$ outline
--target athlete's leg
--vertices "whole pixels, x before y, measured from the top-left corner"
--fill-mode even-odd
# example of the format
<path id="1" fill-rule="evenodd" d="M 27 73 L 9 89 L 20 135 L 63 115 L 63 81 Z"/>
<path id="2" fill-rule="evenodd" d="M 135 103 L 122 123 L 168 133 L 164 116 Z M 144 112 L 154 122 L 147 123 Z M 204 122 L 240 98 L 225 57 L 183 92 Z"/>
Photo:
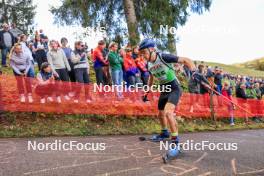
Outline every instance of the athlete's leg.
<path id="1" fill-rule="evenodd" d="M 176 140 L 176 139 L 178 135 L 178 126 L 177 122 L 174 117 L 175 105 L 172 103 L 168 102 L 168 104 L 167 102 L 165 106 L 164 113 L 166 118 L 166 122 L 167 120 L 170 127 L 172 140 Z"/>
<path id="2" fill-rule="evenodd" d="M 151 137 L 151 140 L 156 141 L 156 142 L 164 140 L 165 138 L 169 138 L 170 136 L 170 134 L 167 128 L 167 119 L 164 112 L 164 108 L 167 101 L 167 99 L 168 99 L 166 94 L 163 94 L 161 93 L 158 103 L 158 106 L 159 112 L 158 116 L 161 126 L 162 129 L 160 134 L 158 135 L 153 135 L 155 136 Z"/>
<path id="3" fill-rule="evenodd" d="M 167 119 L 165 115 L 164 110 L 159 110 L 158 118 L 159 118 L 162 129 L 167 129 Z"/>
<path id="4" fill-rule="evenodd" d="M 181 94 L 181 90 L 179 89 L 175 91 L 174 91 L 169 94 L 168 101 L 165 105 L 164 112 L 171 130 L 171 142 L 177 144 L 173 147 L 176 147 L 174 148 L 169 149 L 166 153 L 162 158 L 163 158 L 164 163 L 167 163 L 168 161 L 177 157 L 179 153 L 178 142 L 179 144 L 178 131 L 178 125 L 174 117 L 174 114 L 175 108 L 179 101 Z"/>

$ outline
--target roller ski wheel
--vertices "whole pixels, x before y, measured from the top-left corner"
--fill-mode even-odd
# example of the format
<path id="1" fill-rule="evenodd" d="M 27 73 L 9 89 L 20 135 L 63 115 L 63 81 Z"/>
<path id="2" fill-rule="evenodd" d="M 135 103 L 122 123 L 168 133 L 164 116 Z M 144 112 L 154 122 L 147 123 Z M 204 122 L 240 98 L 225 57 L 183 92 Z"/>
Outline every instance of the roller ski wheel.
<path id="1" fill-rule="evenodd" d="M 162 161 L 163 159 L 164 164 L 166 164 L 173 160 L 177 159 L 179 155 L 181 152 L 178 148 L 176 149 L 172 149 L 168 151 L 162 156 Z"/>

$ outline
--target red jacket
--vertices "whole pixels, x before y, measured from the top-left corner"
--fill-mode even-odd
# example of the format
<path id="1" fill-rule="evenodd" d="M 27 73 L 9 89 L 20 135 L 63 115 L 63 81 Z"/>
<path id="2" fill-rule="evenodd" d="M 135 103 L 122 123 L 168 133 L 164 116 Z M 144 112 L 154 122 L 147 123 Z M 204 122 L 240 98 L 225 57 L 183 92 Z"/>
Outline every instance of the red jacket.
<path id="1" fill-rule="evenodd" d="M 104 59 L 102 50 L 98 47 L 94 49 L 92 55 L 92 56 L 94 63 L 94 68 L 96 68 L 104 66 L 108 64 L 106 60 Z"/>
<path id="2" fill-rule="evenodd" d="M 225 90 L 227 89 L 222 89 L 222 94 L 223 96 L 229 98 L 227 99 L 232 100 L 232 92 L 230 88 L 229 89 Z"/>
<path id="3" fill-rule="evenodd" d="M 145 60 L 141 57 L 139 57 L 135 59 L 135 62 L 137 66 L 141 72 L 146 72 L 147 71 L 146 64 Z"/>
<path id="4" fill-rule="evenodd" d="M 124 64 L 123 62 L 125 71 L 128 71 L 132 69 L 137 68 L 136 64 L 133 58 L 131 57 L 133 56 L 127 55 L 126 55 L 124 59 Z"/>

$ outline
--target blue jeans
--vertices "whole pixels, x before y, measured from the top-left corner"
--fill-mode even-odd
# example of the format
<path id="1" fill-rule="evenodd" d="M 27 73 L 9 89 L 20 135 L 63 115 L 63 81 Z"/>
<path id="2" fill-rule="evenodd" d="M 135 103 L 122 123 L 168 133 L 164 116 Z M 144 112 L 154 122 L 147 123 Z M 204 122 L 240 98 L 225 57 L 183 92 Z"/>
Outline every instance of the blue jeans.
<path id="1" fill-rule="evenodd" d="M 28 72 L 29 77 L 30 77 L 34 78 L 35 76 L 34 63 L 34 61 L 32 61 L 32 64 Z"/>
<path id="2" fill-rule="evenodd" d="M 87 68 L 76 68 L 74 69 L 76 81 L 77 82 L 81 84 L 77 84 L 75 94 L 76 92 L 75 98 L 78 99 L 80 98 L 80 95 L 82 87 L 84 87 L 85 93 L 85 97 L 86 99 L 90 98 L 89 87 L 89 85 L 88 85 L 90 81 L 88 73 Z"/>
<path id="3" fill-rule="evenodd" d="M 216 86 L 218 87 L 216 88 L 218 93 L 221 94 L 222 94 L 222 85 L 221 84 Z"/>
<path id="4" fill-rule="evenodd" d="M 112 70 L 111 74 L 112 72 L 112 80 L 114 85 L 118 85 L 118 86 L 122 85 L 123 77 L 123 71 L 121 70 L 114 70 L 114 71 Z M 122 94 L 119 90 L 118 88 L 117 91 L 117 96 L 120 97 L 122 96 Z"/>
<path id="5" fill-rule="evenodd" d="M 230 124 L 233 123 L 234 123 L 234 111 L 233 106 L 231 103 L 229 106 L 228 104 L 228 109 L 230 117 Z"/>
<path id="6" fill-rule="evenodd" d="M 98 85 L 103 84 L 104 85 L 105 84 L 104 81 L 104 77 L 103 68 L 102 67 L 93 68 L 95 69 L 96 79 L 96 81 Z"/>
<path id="7" fill-rule="evenodd" d="M 12 48 L 9 47 L 5 47 L 7 48 L 1 49 L 2 59 L 2 66 L 5 66 L 6 65 L 6 61 L 7 53 L 11 51 L 9 50 Z"/>
<path id="8" fill-rule="evenodd" d="M 123 71 L 121 70 L 115 70 L 113 71 L 112 69 L 112 80 L 114 85 L 121 85 L 123 80 Z"/>

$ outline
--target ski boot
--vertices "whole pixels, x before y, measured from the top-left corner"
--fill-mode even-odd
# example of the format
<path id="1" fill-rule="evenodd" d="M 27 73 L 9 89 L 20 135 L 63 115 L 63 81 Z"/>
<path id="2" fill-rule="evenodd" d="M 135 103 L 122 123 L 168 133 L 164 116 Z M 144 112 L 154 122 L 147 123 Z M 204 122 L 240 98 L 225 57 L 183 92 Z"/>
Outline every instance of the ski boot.
<path id="1" fill-rule="evenodd" d="M 157 135 L 153 135 L 150 139 L 150 141 L 157 142 L 158 142 L 162 141 L 170 137 L 170 133 L 166 130 L 162 130 L 162 132 L 161 133 Z"/>
<path id="2" fill-rule="evenodd" d="M 179 144 L 178 138 L 175 140 L 173 140 L 170 142 L 175 144 L 175 147 L 169 149 L 162 157 L 164 164 L 166 164 L 172 160 L 176 159 L 177 157 L 181 152 Z"/>

